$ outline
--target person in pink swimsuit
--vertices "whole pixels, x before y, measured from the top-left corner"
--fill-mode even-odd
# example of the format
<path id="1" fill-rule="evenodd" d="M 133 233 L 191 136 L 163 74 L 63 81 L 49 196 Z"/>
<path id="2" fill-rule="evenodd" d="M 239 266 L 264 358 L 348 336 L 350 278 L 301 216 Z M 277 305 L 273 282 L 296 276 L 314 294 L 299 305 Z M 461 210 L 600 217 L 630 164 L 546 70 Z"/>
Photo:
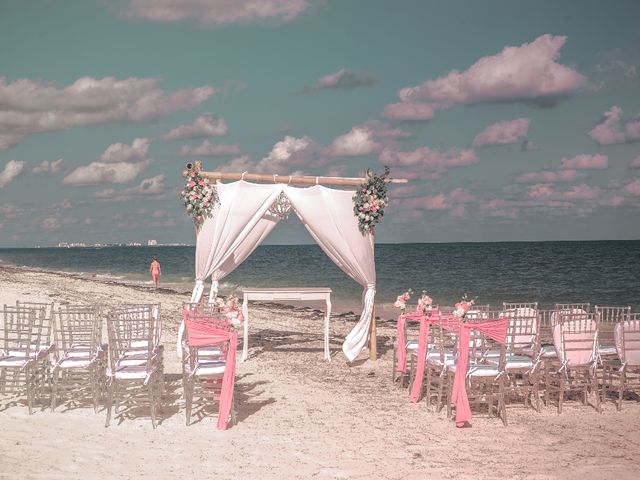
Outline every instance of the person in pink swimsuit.
<path id="1" fill-rule="evenodd" d="M 150 265 L 150 271 L 154 284 L 154 286 L 157 290 L 158 286 L 158 277 L 160 276 L 161 272 L 161 267 L 160 263 L 155 256 L 153 256 L 152 261 Z"/>

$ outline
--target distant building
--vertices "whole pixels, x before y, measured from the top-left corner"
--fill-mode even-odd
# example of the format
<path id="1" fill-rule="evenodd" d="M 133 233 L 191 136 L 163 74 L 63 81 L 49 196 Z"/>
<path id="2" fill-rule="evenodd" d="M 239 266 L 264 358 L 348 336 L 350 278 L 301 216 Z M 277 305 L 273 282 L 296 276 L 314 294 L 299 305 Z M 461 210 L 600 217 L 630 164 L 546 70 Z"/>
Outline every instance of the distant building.
<path id="1" fill-rule="evenodd" d="M 158 245 L 157 240 L 153 239 L 149 239 L 147 245 L 150 246 L 156 246 Z"/>

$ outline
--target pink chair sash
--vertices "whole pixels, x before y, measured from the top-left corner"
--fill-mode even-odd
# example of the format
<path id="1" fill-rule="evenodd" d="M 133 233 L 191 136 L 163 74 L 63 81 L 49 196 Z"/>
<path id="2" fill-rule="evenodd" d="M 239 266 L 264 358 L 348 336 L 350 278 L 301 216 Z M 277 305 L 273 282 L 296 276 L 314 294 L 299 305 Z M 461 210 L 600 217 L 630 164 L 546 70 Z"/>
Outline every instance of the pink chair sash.
<path id="1" fill-rule="evenodd" d="M 468 400 L 466 388 L 466 382 L 468 362 L 470 329 L 475 329 L 502 344 L 505 344 L 509 319 L 505 318 L 502 319 L 483 322 L 472 322 L 462 323 L 459 334 L 458 345 L 458 358 L 452 393 L 452 401 L 456 406 L 456 427 L 463 427 L 466 422 L 471 420 L 472 416 Z"/>
<path id="2" fill-rule="evenodd" d="M 419 401 L 421 395 L 423 382 L 424 371 L 426 364 L 426 360 L 428 348 L 428 335 L 429 325 L 433 323 L 441 323 L 443 328 L 452 329 L 454 322 L 450 319 L 451 315 L 438 315 L 436 311 L 435 314 L 420 317 L 420 328 L 418 342 L 418 355 L 416 368 L 416 372 L 410 393 L 410 401 L 415 403 Z M 454 323 L 457 325 L 457 321 Z"/>
<path id="3" fill-rule="evenodd" d="M 194 347 L 210 346 L 214 344 L 218 344 L 230 341 L 229 349 L 226 356 L 226 364 L 222 382 L 220 398 L 219 412 L 217 424 L 217 428 L 224 430 L 227 428 L 228 420 L 232 405 L 235 377 L 236 350 L 237 348 L 237 331 L 232 329 L 226 329 L 198 319 L 194 319 L 190 317 L 190 311 L 183 310 L 184 320 L 187 331 L 189 346 Z"/>
<path id="4" fill-rule="evenodd" d="M 413 312 L 411 313 L 399 315 L 397 319 L 397 356 L 396 371 L 403 373 L 406 373 L 406 320 L 419 321 L 423 315 L 419 312 Z"/>

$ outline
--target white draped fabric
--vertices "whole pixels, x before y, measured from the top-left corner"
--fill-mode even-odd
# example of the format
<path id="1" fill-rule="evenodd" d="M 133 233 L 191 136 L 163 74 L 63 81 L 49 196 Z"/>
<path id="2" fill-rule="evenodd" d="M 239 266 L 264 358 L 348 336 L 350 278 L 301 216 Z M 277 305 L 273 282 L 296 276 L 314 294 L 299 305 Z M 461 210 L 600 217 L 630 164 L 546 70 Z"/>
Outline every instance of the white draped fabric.
<path id="1" fill-rule="evenodd" d="M 367 340 L 374 304 L 376 279 L 373 235 L 362 235 L 358 228 L 358 223 L 353 213 L 352 191 L 330 189 L 322 186 L 315 186 L 310 188 L 296 188 L 288 187 L 285 191 L 299 217 L 309 232 L 329 258 L 346 274 L 365 288 L 362 296 L 363 310 L 358 323 L 348 335 L 343 344 L 343 352 L 349 361 L 353 361 L 365 345 Z"/>
<path id="2" fill-rule="evenodd" d="M 205 220 L 198 234 L 196 244 L 196 282 L 190 302 L 198 302 L 204 290 L 204 279 L 212 277 L 210 300 L 217 294 L 218 282 L 243 262 L 267 236 L 280 220 L 267 212 L 280 193 L 284 191 L 303 224 L 330 259 L 350 277 L 365 287 L 362 298 L 363 308 L 360 320 L 344 341 L 343 350 L 349 361 L 353 361 L 366 344 L 373 310 L 376 280 L 373 239 L 372 235 L 363 236 L 358 229 L 358 223 L 353 213 L 352 199 L 354 192 L 315 186 L 308 188 L 297 188 L 282 184 L 255 184 L 242 181 L 217 185 L 220 203 L 213 212 L 212 218 Z"/>

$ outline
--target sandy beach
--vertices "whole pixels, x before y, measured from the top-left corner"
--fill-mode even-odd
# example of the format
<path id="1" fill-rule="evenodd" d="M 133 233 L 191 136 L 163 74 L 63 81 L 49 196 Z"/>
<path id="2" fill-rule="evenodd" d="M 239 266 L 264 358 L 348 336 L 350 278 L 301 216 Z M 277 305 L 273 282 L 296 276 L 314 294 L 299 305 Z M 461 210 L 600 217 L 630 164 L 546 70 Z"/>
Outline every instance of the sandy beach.
<path id="1" fill-rule="evenodd" d="M 340 351 L 341 342 L 356 321 L 353 314 L 334 313 L 331 320 L 332 362 L 322 361 L 322 312 L 311 308 L 263 304 L 252 305 L 249 360 L 237 367 L 236 402 L 239 423 L 226 431 L 215 430 L 215 413 L 193 415 L 193 424 L 185 427 L 180 368 L 174 349 L 182 302 L 188 299 L 186 295 L 58 274 L 2 267 L 0 271 L 0 305 L 17 301 L 94 302 L 110 307 L 125 302 L 160 302 L 164 329 L 167 390 L 161 424 L 153 431 L 148 413 L 116 419 L 109 428 L 104 428 L 104 408 L 97 415 L 89 405 L 64 403 L 53 413 L 41 404 L 30 417 L 23 398 L 0 397 L 0 478 L 15 479 L 171 478 L 342 479 L 511 478 L 532 479 L 637 478 L 640 449 L 640 404 L 627 401 L 618 413 L 612 403 L 605 403 L 602 414 L 571 400 L 559 416 L 554 407 L 545 407 L 540 414 L 516 404 L 508 407 L 509 426 L 504 427 L 498 419 L 475 416 L 472 429 L 457 429 L 444 412 L 431 413 L 424 403 L 410 404 L 407 391 L 390 382 L 394 321 L 382 319 L 378 325 L 380 359 L 372 364 L 366 351 L 350 366 Z"/>

